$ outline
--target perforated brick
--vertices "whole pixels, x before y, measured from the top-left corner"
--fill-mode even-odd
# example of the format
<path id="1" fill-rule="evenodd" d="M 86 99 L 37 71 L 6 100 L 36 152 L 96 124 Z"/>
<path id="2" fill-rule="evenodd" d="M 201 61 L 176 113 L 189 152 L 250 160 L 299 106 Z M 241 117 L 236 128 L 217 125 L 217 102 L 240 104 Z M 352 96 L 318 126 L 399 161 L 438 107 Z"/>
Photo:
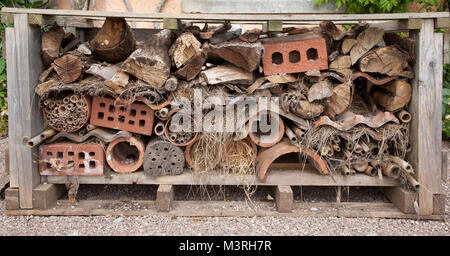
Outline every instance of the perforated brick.
<path id="1" fill-rule="evenodd" d="M 152 133 L 154 116 L 154 111 L 145 104 L 136 102 L 128 105 L 123 105 L 117 104 L 113 98 L 105 97 L 93 97 L 92 104 L 92 108 L 90 120 L 90 124 L 98 126 L 128 131 L 145 135 L 151 135 Z"/>
<path id="2" fill-rule="evenodd" d="M 87 144 L 65 143 L 57 143 L 53 144 L 41 145 L 39 148 L 39 171 L 41 175 L 103 175 L 105 163 L 105 155 L 103 147 L 98 144 Z"/>
<path id="3" fill-rule="evenodd" d="M 317 39 L 307 40 L 289 42 L 264 44 L 263 69 L 265 75 L 304 72 L 311 70 L 319 70 L 328 69 L 328 57 L 327 53 L 326 42 L 324 38 Z"/>

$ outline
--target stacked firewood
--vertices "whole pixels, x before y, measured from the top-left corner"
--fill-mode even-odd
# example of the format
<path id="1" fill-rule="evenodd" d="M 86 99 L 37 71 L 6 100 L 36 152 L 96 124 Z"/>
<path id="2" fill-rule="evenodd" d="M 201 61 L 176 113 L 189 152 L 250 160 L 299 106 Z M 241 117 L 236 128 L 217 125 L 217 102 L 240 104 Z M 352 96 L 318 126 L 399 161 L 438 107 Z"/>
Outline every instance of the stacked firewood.
<path id="1" fill-rule="evenodd" d="M 358 172 L 373 176 L 404 177 L 415 185 L 414 170 L 405 159 L 408 149 L 410 115 L 406 110 L 412 94 L 409 79 L 414 77 L 411 66 L 414 62 L 414 41 L 365 23 L 356 24 L 346 31 L 329 21 L 312 28 L 286 27 L 280 32 L 264 32 L 258 29 L 247 30 L 228 22 L 213 26 L 206 24 L 201 28 L 184 22 L 178 31 L 164 30 L 148 35 L 145 42 L 136 41 L 132 30 L 123 18 L 107 18 L 103 26 L 92 40 L 83 42 L 56 25 L 42 35 L 42 61 L 44 68 L 35 91 L 39 95 L 44 117 L 51 128 L 59 132 L 54 137 L 41 139 L 46 142 L 41 147 L 57 142 L 101 144 L 106 150 L 106 161 L 113 171 L 125 173 L 143 169 L 149 176 L 182 174 L 186 165 L 194 170 L 205 171 L 220 168 L 241 174 L 257 173 L 261 179 L 269 166 L 279 155 L 295 152 L 305 156 L 323 174 L 335 172 L 350 176 Z M 278 105 L 272 100 L 268 108 L 259 109 L 255 115 L 238 116 L 234 124 L 225 124 L 240 128 L 220 134 L 216 131 L 180 130 L 180 123 L 195 127 L 197 122 L 193 114 L 182 110 L 196 108 L 196 102 L 201 102 L 200 116 L 205 117 L 219 106 L 226 109 L 228 105 L 224 98 L 232 96 L 236 102 L 249 97 L 279 99 Z M 67 172 L 73 165 L 56 164 L 41 156 L 42 167 L 54 175 Z M 278 133 L 269 135 L 258 128 L 258 123 L 265 118 L 279 129 Z M 200 100 L 193 92 L 202 91 Z M 87 166 L 86 171 L 78 175 L 89 175 Z M 210 96 L 218 97 L 211 102 Z"/>

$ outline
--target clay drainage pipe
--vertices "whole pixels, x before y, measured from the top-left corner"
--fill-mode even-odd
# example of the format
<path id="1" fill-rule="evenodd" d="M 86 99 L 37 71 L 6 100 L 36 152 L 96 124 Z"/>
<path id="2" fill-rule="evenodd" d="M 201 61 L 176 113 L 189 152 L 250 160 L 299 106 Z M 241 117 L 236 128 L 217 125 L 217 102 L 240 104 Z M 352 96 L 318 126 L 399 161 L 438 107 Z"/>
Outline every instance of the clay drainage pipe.
<path id="1" fill-rule="evenodd" d="M 267 111 L 260 112 L 249 120 L 249 125 L 250 130 L 249 135 L 250 139 L 257 145 L 263 147 L 270 147 L 276 144 L 281 140 L 283 136 L 285 131 L 285 127 L 283 122 L 279 115 L 273 112 Z M 261 121 L 266 122 L 265 127 L 261 127 Z"/>
<path id="2" fill-rule="evenodd" d="M 108 164 L 114 172 L 125 173 L 129 173 L 133 172 L 137 170 L 141 167 L 143 163 L 143 159 L 145 148 L 144 144 L 141 140 L 134 137 L 128 138 L 119 138 L 110 143 L 106 151 L 106 159 Z"/>

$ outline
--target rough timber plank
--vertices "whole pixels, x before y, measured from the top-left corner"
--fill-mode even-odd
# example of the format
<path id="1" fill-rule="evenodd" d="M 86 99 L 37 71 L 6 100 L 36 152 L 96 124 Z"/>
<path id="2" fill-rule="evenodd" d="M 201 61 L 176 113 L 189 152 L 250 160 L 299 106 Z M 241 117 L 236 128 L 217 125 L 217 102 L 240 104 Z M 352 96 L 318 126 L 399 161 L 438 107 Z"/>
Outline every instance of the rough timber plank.
<path id="1" fill-rule="evenodd" d="M 404 213 L 415 213 L 414 204 L 415 199 L 416 201 L 416 193 L 409 191 L 406 190 L 400 187 L 389 187 L 387 188 L 383 188 L 383 191 L 388 199 L 395 205 Z"/>
<path id="2" fill-rule="evenodd" d="M 10 27 L 5 28 L 6 48 L 7 74 L 7 88 L 10 93 L 9 100 L 7 100 L 11 102 L 13 95 L 12 91 L 16 88 L 19 87 L 17 78 L 18 72 L 17 67 L 18 67 L 16 56 L 14 28 Z M 16 162 L 17 158 L 16 154 L 8 154 L 9 159 L 8 160 L 9 165 L 10 185 L 11 188 L 18 188 L 19 184 L 19 177 L 18 170 Z M 9 123 L 10 121 L 9 127 L 17 125 L 13 122 L 15 117 L 13 116 L 16 111 L 14 108 L 13 110 L 10 104 L 9 115 Z M 9 152 L 16 152 L 16 147 L 15 143 L 12 143 L 13 139 L 13 135 L 9 134 Z"/>
<path id="3" fill-rule="evenodd" d="M 60 197 L 60 196 L 64 194 L 66 190 L 64 185 L 46 184 L 39 184 L 33 191 L 33 209 L 38 209 L 43 210 L 47 209 L 55 203 Z"/>
<path id="4" fill-rule="evenodd" d="M 32 196 L 33 188 L 40 183 L 40 178 L 36 159 L 37 153 L 37 149 L 31 149 L 24 144 L 24 138 L 31 138 L 40 132 L 43 128 L 41 113 L 39 110 L 38 99 L 34 91 L 35 86 L 37 85 L 38 77 L 41 72 L 40 43 L 41 32 L 39 27 L 28 25 L 28 14 L 14 14 L 14 30 L 16 39 L 14 43 L 14 58 L 12 72 L 15 76 L 12 81 L 8 78 L 8 100 L 9 112 L 10 168 L 11 172 L 18 172 L 20 207 L 25 209 L 32 208 Z"/>
<path id="5" fill-rule="evenodd" d="M 220 201 L 173 201 L 173 209 L 169 212 L 157 212 L 155 201 L 143 201 L 95 200 L 81 200 L 75 205 L 70 204 L 69 200 L 60 200 L 54 207 L 48 210 L 7 210 L 6 214 L 10 216 L 17 215 L 64 216 L 99 216 L 108 215 L 135 216 L 156 215 L 165 216 L 208 217 L 242 217 L 265 216 L 279 216 L 300 217 L 304 216 L 321 217 L 340 217 L 355 218 L 360 217 L 413 219 L 444 220 L 444 215 L 437 215 L 421 216 L 414 214 L 405 214 L 398 210 L 398 208 L 391 203 L 331 203 L 327 202 L 313 203 L 294 202 L 292 213 L 277 213 L 274 202 L 254 202 L 257 207 L 256 209 L 251 208 L 247 202 L 243 201 L 234 201 L 230 202 Z M 317 208 L 317 211 L 310 211 L 312 207 Z"/>
<path id="6" fill-rule="evenodd" d="M 62 16 L 95 17 L 119 17 L 128 18 L 151 19 L 157 19 L 162 20 L 165 18 L 171 18 L 185 20 L 214 20 L 255 21 L 279 20 L 288 21 L 311 21 L 318 20 L 318 16 L 315 14 L 280 14 L 276 15 L 272 14 L 268 15 L 231 14 L 193 14 L 155 13 L 118 12 L 91 11 L 71 10 L 49 9 L 35 9 L 13 8 L 2 8 L 2 13 L 9 13 L 36 14 Z M 321 15 L 320 20 L 342 21 L 345 20 L 384 20 L 407 19 L 444 18 L 450 17 L 450 14 L 445 12 L 428 12 L 424 13 L 404 13 L 382 14 L 339 14 Z"/>
<path id="7" fill-rule="evenodd" d="M 11 187 L 5 190 L 5 206 L 6 210 L 18 210 L 19 208 L 19 189 L 17 188 L 11 188 Z"/>
<path id="8" fill-rule="evenodd" d="M 194 177 L 190 171 L 186 170 L 183 174 L 174 176 L 168 176 L 152 177 L 147 175 L 142 171 L 122 175 L 117 173 L 111 173 L 108 177 L 102 176 L 93 176 L 89 177 L 83 176 L 78 176 L 79 184 L 162 184 L 185 185 L 234 185 L 247 184 L 268 185 L 272 186 L 281 185 L 323 186 L 398 186 L 399 184 L 397 180 L 385 177 L 382 180 L 362 174 L 357 174 L 350 179 L 339 175 L 327 176 L 323 176 L 315 170 L 269 170 L 264 181 L 257 180 L 256 176 L 250 176 L 236 175 L 232 176 L 220 174 L 216 172 L 209 172 L 199 177 Z M 48 176 L 47 182 L 54 184 L 65 184 L 67 177 L 63 176 Z"/>
<path id="9" fill-rule="evenodd" d="M 294 199 L 293 196 L 293 192 L 290 186 L 277 186 L 276 189 L 275 194 L 276 204 L 278 212 L 283 213 L 287 213 L 292 212 Z"/>
<path id="10" fill-rule="evenodd" d="M 170 185 L 160 185 L 157 191 L 156 208 L 158 212 L 168 212 L 171 210 L 174 197 L 174 186 Z"/>
<path id="11" fill-rule="evenodd" d="M 412 83 L 413 88 L 413 92 L 409 109 L 413 118 L 411 124 L 410 142 L 412 146 L 412 151 L 410 155 L 410 159 L 413 165 L 418 172 L 418 180 L 421 185 L 419 189 L 419 215 L 431 215 L 433 211 L 433 194 L 437 194 L 441 193 L 441 159 L 442 137 L 441 120 L 442 106 L 441 102 L 442 96 L 442 65 L 443 39 L 442 34 L 434 34 L 434 19 L 424 19 L 421 30 L 410 32 L 416 43 L 415 56 L 416 54 L 416 63 L 414 68 L 415 78 Z"/>
<path id="12" fill-rule="evenodd" d="M 448 151 L 444 150 L 442 152 L 442 165 L 441 169 L 442 173 L 441 175 L 441 179 L 443 182 L 447 182 L 448 172 Z"/>

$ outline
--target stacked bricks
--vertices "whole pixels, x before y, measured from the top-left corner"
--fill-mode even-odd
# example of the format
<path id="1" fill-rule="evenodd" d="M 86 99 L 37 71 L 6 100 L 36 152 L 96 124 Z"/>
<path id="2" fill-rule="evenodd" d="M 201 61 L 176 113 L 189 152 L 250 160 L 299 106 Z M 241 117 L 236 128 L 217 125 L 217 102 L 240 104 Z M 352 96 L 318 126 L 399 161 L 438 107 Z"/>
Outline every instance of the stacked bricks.
<path id="1" fill-rule="evenodd" d="M 41 175 L 103 175 L 105 163 L 105 156 L 103 147 L 98 144 L 87 144 L 65 143 L 57 143 L 55 144 L 51 144 L 41 145 L 39 148 L 39 171 Z"/>
<path id="2" fill-rule="evenodd" d="M 115 99 L 107 97 L 93 97 L 92 104 L 92 108 L 90 120 L 90 124 L 98 126 L 121 130 L 125 130 L 131 132 L 150 136 L 152 134 L 154 115 L 154 111 L 145 104 L 136 102 L 126 105 L 121 105 L 117 104 Z"/>

